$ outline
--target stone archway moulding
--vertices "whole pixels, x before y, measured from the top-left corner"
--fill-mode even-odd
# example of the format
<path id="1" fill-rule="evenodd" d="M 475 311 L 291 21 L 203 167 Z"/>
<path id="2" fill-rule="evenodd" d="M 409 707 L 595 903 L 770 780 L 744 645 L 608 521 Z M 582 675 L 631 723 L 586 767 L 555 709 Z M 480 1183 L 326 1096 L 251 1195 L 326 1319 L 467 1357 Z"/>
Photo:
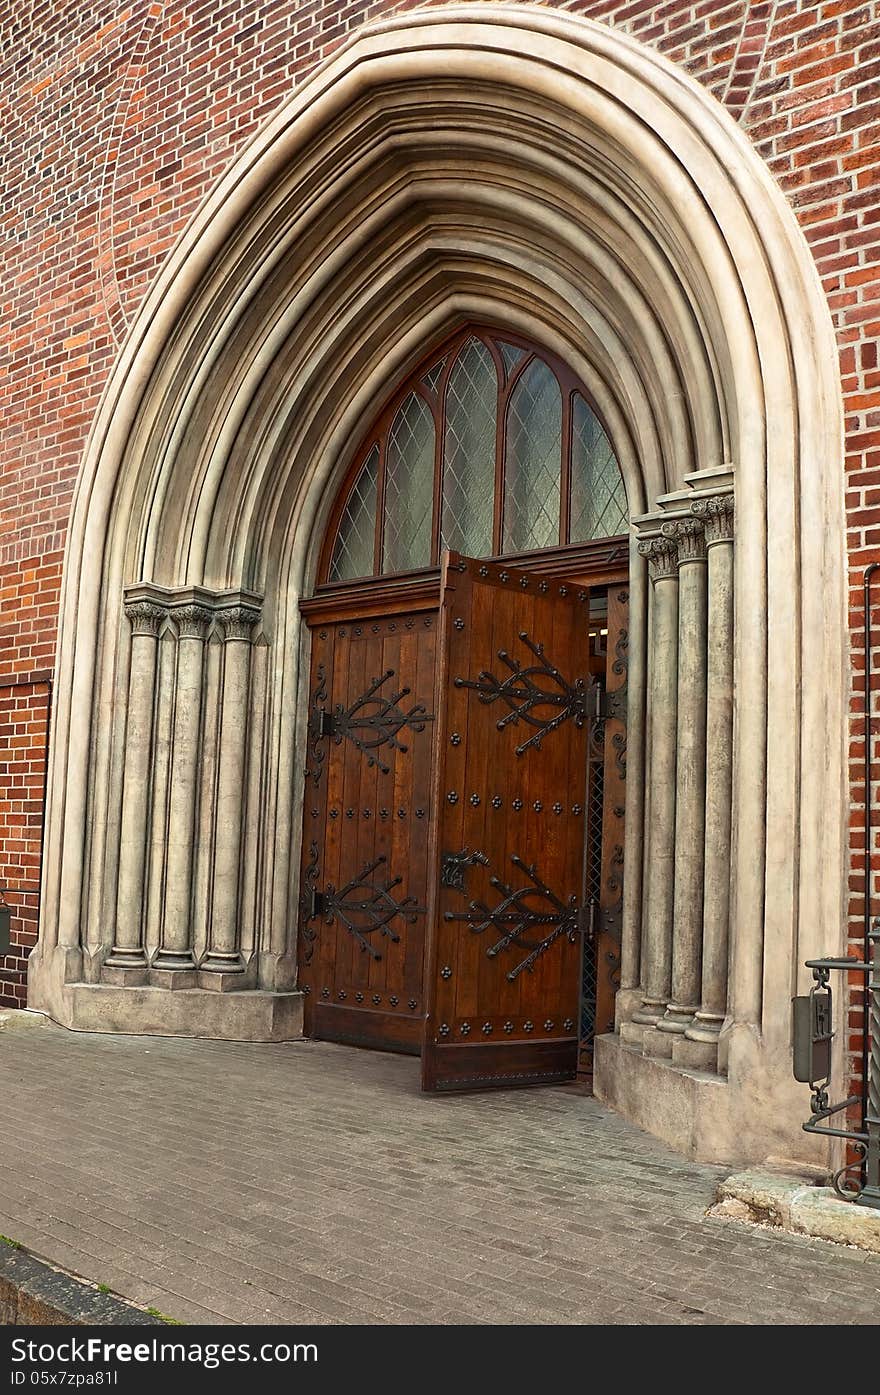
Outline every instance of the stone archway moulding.
<path id="1" fill-rule="evenodd" d="M 842 416 L 835 341 L 819 279 L 791 210 L 744 135 L 707 91 L 654 52 L 597 24 L 540 7 L 482 4 L 418 11 L 368 27 L 308 78 L 236 159 L 182 237 L 138 313 L 103 396 L 75 490 L 62 593 L 40 937 L 30 968 L 30 1001 L 72 1026 L 278 1037 L 294 1030 L 295 844 L 303 723 L 297 599 L 311 583 L 320 529 L 363 418 L 433 337 L 474 316 L 522 329 L 568 359 L 595 395 L 615 439 L 634 520 L 629 754 L 622 1022 L 640 998 L 650 607 L 643 543 L 713 490 L 736 492 L 730 988 L 722 1044 L 728 1077 L 701 1078 L 608 1040 L 598 1086 L 634 1118 L 700 1156 L 739 1157 L 802 1151 L 788 1061 L 788 1001 L 805 956 L 841 950 L 845 854 Z M 248 993 L 210 993 L 237 972 L 266 1017 L 225 1019 Z M 164 992 L 141 966 L 143 947 L 165 965 Z"/>

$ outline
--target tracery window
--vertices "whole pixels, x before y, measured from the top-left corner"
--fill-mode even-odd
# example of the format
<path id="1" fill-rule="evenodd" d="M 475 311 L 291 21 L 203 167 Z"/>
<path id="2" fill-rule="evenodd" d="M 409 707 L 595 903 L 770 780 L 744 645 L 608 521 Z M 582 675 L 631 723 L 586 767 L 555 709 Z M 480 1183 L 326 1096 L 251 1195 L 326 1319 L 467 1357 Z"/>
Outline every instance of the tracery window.
<path id="1" fill-rule="evenodd" d="M 438 350 L 414 373 L 374 424 L 356 460 L 333 527 L 324 574 L 331 583 L 436 566 L 445 547 L 474 556 L 507 555 L 618 536 L 627 530 L 627 505 L 622 477 L 613 446 L 582 385 L 556 357 L 514 335 L 470 327 Z"/>

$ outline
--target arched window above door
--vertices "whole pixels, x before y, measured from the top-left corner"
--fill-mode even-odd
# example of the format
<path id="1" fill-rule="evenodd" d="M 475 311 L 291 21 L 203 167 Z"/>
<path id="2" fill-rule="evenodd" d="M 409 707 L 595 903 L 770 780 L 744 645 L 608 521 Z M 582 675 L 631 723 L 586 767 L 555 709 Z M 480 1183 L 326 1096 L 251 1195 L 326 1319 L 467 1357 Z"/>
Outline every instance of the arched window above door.
<path id="1" fill-rule="evenodd" d="M 469 327 L 435 352 L 408 379 L 369 431 L 341 494 L 321 575 L 333 583 L 436 566 L 444 548 L 475 556 L 509 555 L 620 536 L 628 527 L 624 485 L 613 446 L 582 385 L 561 360 L 516 335 Z"/>

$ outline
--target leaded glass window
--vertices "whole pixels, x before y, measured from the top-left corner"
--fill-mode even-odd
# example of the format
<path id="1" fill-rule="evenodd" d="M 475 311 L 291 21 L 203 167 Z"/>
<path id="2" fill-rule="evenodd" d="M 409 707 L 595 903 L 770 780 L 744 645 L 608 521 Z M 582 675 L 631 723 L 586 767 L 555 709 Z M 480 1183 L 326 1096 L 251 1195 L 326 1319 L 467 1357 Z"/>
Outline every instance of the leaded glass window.
<path id="1" fill-rule="evenodd" d="M 562 453 L 562 402 L 559 382 L 549 366 L 541 358 L 533 357 L 517 380 L 508 405 L 506 427 L 506 459 L 505 463 L 503 553 L 513 553 L 549 547 L 559 544 Z"/>
<path id="2" fill-rule="evenodd" d="M 429 565 L 431 560 L 431 536 L 435 443 L 434 417 L 424 399 L 412 391 L 395 415 L 386 446 L 384 497 L 383 556 L 382 572 L 386 573 L 399 572 Z"/>
<path id="3" fill-rule="evenodd" d="M 340 522 L 329 572 L 329 580 L 335 581 L 370 576 L 374 570 L 377 494 L 377 475 L 379 463 L 379 446 L 374 444 L 353 485 Z"/>
<path id="4" fill-rule="evenodd" d="M 574 393 L 572 408 L 571 500 L 570 541 L 579 542 L 616 535 L 627 531 L 627 507 L 623 481 L 611 443 L 596 415 L 579 393 Z"/>
<path id="5" fill-rule="evenodd" d="M 472 338 L 461 351 L 453 368 L 446 392 L 441 539 L 441 545 L 470 555 L 485 556 L 492 552 L 497 416 L 497 373 L 491 353 L 478 339 Z"/>
<path id="6" fill-rule="evenodd" d="M 461 331 L 425 359 L 381 413 L 361 450 L 337 509 L 323 575 L 332 583 L 435 566 L 445 548 L 477 556 L 506 555 L 618 537 L 627 530 L 627 507 L 624 486 L 613 444 L 580 383 L 560 359 L 517 336 L 474 327 Z"/>

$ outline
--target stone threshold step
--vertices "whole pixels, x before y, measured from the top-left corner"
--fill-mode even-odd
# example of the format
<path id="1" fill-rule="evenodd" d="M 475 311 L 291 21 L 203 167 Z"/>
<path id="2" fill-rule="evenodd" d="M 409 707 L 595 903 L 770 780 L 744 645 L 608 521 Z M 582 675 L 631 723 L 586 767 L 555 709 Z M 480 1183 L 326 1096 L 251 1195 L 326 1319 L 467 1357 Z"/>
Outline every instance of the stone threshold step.
<path id="1" fill-rule="evenodd" d="M 804 1177 L 756 1169 L 735 1173 L 718 1185 L 715 1204 L 706 1213 L 711 1217 L 749 1222 L 784 1231 L 845 1245 L 880 1254 L 880 1211 L 842 1200 L 831 1187 L 816 1185 Z"/>

